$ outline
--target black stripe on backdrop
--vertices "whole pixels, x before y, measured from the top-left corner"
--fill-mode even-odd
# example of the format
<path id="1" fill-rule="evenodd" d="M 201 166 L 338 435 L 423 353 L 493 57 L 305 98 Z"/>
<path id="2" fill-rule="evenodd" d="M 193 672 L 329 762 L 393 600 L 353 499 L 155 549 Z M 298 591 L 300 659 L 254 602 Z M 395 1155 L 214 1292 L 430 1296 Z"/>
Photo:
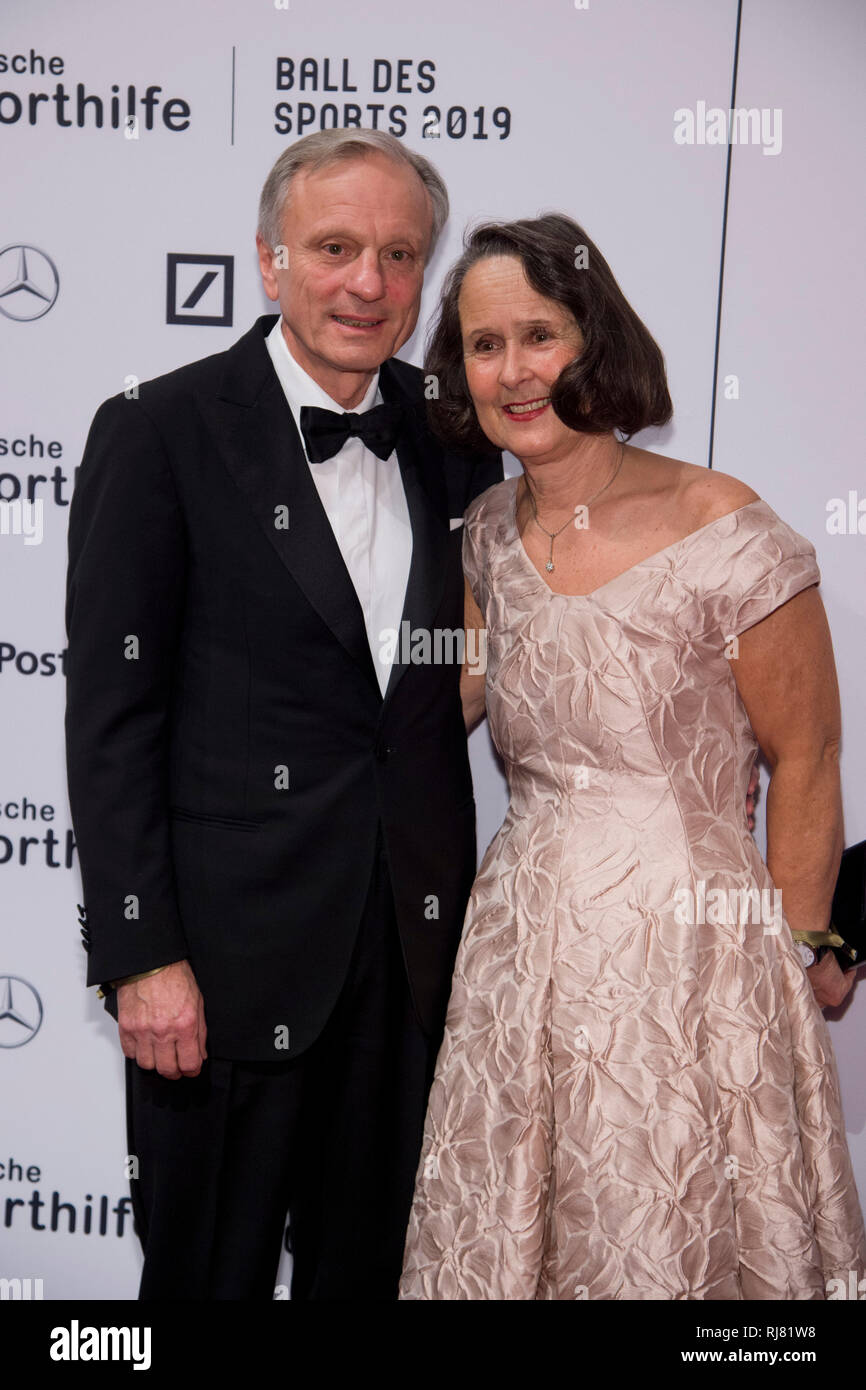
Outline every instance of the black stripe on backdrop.
<path id="1" fill-rule="evenodd" d="M 714 349 L 713 374 L 708 453 L 708 467 L 713 468 L 713 459 L 717 394 L 725 260 L 732 157 L 732 143 L 729 130 L 727 148 L 725 186 L 723 207 Z M 730 111 L 736 108 L 738 68 L 743 0 L 738 0 L 734 44 Z"/>
<path id="2" fill-rule="evenodd" d="M 232 52 L 231 91 L 231 120 L 230 143 L 233 147 L 235 142 L 235 120 L 236 98 L 236 46 L 232 45 Z"/>

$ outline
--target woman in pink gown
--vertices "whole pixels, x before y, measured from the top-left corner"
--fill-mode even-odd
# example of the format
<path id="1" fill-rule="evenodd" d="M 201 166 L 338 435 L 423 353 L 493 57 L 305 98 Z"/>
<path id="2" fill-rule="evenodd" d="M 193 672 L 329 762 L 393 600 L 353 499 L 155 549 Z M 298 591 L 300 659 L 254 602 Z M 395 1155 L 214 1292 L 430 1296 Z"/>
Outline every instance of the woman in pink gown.
<path id="1" fill-rule="evenodd" d="M 819 1002 L 840 999 L 848 987 L 831 954 L 808 971 L 790 932 L 825 929 L 842 842 L 838 771 L 839 701 L 814 549 L 743 482 L 620 442 L 671 414 L 661 355 L 583 230 L 562 216 L 478 229 L 446 285 L 428 366 L 439 378 L 438 429 L 464 448 L 485 438 L 515 453 L 525 470 L 476 498 L 464 521 L 467 621 L 487 635 L 487 669 L 464 678 L 466 706 L 486 713 L 511 791 L 506 818 L 483 858 L 470 900 L 426 1123 L 401 1285 L 402 1299 L 823 1299 L 835 1280 L 864 1275 L 863 1223 L 847 1147 L 834 1057 Z M 770 761 L 767 868 L 747 828 L 746 787 L 758 744 Z"/>

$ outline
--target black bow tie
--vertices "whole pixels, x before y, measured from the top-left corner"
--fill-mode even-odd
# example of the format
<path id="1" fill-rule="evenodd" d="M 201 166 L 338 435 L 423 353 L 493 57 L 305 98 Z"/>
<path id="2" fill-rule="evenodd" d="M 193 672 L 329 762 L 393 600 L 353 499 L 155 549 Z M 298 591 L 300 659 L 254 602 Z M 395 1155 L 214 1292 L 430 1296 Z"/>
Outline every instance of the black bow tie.
<path id="1" fill-rule="evenodd" d="M 363 413 L 339 413 L 317 407 L 302 406 L 300 412 L 300 424 L 310 463 L 321 463 L 337 454 L 349 437 L 355 436 L 361 439 L 365 446 L 383 460 L 388 458 L 393 451 L 402 420 L 402 408 L 397 405 L 382 403 Z"/>

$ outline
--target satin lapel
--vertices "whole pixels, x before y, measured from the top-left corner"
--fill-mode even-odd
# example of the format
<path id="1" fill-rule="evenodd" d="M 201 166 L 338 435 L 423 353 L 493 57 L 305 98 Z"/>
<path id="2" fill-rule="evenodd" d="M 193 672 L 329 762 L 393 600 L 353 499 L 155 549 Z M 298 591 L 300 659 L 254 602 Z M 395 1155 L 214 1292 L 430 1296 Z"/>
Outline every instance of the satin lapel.
<path id="1" fill-rule="evenodd" d="M 232 349 L 218 397 L 204 398 L 200 403 L 227 468 L 270 543 L 300 589 L 350 655 L 363 668 L 376 692 L 380 693 L 359 600 L 315 486 L 290 409 L 264 343 L 264 334 L 274 319 L 262 320 Z M 279 509 L 287 509 L 288 525 L 275 525 Z"/>
<path id="2" fill-rule="evenodd" d="M 405 623 L 409 624 L 408 631 L 431 628 L 440 602 L 445 579 L 449 534 L 447 493 L 436 446 L 428 432 L 423 413 L 414 402 L 409 402 L 386 362 L 380 370 L 380 391 L 385 402 L 402 402 L 406 408 L 406 418 L 396 445 L 396 450 L 412 528 L 412 557 L 401 622 L 400 637 Z M 391 699 L 409 663 L 396 659 L 404 654 L 400 640 L 385 695 L 386 702 Z"/>

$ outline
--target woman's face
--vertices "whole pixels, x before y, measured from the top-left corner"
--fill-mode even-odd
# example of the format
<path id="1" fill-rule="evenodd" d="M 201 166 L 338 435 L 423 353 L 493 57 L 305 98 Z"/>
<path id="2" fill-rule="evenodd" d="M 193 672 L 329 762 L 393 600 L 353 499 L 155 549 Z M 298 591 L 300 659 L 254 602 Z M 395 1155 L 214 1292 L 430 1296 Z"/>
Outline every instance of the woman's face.
<path id="1" fill-rule="evenodd" d="M 541 462 L 559 457 L 574 446 L 575 435 L 556 415 L 550 403 L 549 391 L 564 367 L 578 356 L 584 343 L 578 325 L 568 309 L 541 295 L 529 285 L 519 258 L 510 255 L 480 259 L 467 272 L 460 291 L 458 302 L 467 383 L 482 430 L 495 445 L 509 450 L 519 458 Z"/>

